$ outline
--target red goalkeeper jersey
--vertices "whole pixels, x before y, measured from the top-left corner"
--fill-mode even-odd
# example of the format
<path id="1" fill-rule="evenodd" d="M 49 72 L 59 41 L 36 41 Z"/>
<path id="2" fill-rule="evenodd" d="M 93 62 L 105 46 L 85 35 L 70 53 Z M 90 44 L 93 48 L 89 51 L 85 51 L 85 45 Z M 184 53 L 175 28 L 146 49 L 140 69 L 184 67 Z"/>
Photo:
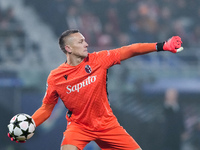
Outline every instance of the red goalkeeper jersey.
<path id="1" fill-rule="evenodd" d="M 116 118 L 113 113 L 108 100 L 107 93 L 107 69 L 112 66 L 120 63 L 120 53 L 119 49 L 115 49 L 115 50 L 95 52 L 88 55 L 79 65 L 75 66 L 71 66 L 66 63 L 64 63 L 57 68 L 51 72 L 47 80 L 48 85 L 46 93 L 42 103 L 49 104 L 53 104 L 57 103 L 59 97 L 63 102 L 66 107 L 69 110 L 66 116 L 68 122 L 75 122 L 80 125 L 90 130 L 99 130 L 107 128 L 114 126 L 118 123 Z"/>

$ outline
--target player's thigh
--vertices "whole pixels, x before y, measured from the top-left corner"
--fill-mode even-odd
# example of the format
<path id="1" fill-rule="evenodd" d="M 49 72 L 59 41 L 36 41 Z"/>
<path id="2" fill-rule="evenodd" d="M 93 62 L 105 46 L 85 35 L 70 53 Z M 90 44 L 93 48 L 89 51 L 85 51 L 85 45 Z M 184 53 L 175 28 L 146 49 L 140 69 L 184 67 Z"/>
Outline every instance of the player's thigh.
<path id="1" fill-rule="evenodd" d="M 62 148 L 68 147 L 72 147 L 72 149 L 74 145 L 76 147 L 80 150 L 84 149 L 84 148 L 89 142 L 94 140 L 95 138 L 96 140 L 96 135 L 94 135 L 94 133 L 82 128 L 83 127 L 78 126 L 75 124 L 70 124 L 67 128 L 67 129 L 63 134 L 63 139 L 61 145 Z M 70 146 L 71 145 L 73 146 Z"/>
<path id="2" fill-rule="evenodd" d="M 65 145 L 61 146 L 61 149 L 59 150 L 78 150 L 78 148 L 76 146 L 72 145 Z"/>
<path id="3" fill-rule="evenodd" d="M 102 150 L 112 150 L 110 149 L 117 150 L 141 150 L 140 146 L 138 144 L 126 131 L 123 127 L 119 126 L 117 128 L 111 129 L 106 132 L 102 133 L 99 135 L 100 139 L 96 141 L 96 142 Z"/>

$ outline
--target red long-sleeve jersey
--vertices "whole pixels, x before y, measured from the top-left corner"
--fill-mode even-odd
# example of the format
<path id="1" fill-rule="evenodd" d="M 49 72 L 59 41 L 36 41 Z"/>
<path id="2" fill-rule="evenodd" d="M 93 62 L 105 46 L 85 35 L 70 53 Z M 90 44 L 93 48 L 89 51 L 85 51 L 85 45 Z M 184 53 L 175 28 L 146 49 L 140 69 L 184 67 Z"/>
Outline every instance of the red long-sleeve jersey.
<path id="1" fill-rule="evenodd" d="M 156 51 L 155 47 L 156 43 L 145 43 L 141 44 L 134 44 L 120 48 L 112 50 L 106 50 L 89 54 L 79 65 L 75 66 L 71 66 L 66 63 L 64 63 L 57 68 L 51 72 L 47 80 L 48 85 L 46 93 L 44 98 L 42 107 L 37 110 L 32 116 L 35 121 L 37 126 L 47 119 L 50 115 L 55 105 L 60 97 L 64 104 L 69 110 L 69 112 L 66 116 L 68 122 L 75 122 L 85 128 L 92 130 L 99 130 L 107 128 L 112 127 L 118 124 L 117 120 L 113 113 L 108 100 L 107 93 L 107 69 L 116 64 L 120 64 L 120 61 L 127 59 L 134 56 L 151 52 Z"/>

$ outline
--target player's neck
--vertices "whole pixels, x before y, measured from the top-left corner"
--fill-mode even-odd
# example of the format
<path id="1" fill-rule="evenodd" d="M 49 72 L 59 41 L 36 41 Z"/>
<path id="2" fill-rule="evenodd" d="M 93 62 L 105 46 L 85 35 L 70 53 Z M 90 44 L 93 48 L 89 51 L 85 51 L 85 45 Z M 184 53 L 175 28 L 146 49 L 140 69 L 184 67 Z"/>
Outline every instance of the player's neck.
<path id="1" fill-rule="evenodd" d="M 83 57 L 77 57 L 73 56 L 69 55 L 71 56 L 67 55 L 67 62 L 66 60 L 67 64 L 69 64 L 71 66 L 76 66 L 80 64 L 84 59 Z"/>

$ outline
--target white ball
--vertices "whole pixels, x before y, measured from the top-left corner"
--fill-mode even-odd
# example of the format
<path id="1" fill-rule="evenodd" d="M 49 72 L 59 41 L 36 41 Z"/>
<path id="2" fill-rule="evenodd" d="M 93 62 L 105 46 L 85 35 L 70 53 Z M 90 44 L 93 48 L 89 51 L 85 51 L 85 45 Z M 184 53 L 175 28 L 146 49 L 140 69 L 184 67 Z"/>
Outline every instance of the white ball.
<path id="1" fill-rule="evenodd" d="M 34 134 L 36 126 L 34 121 L 31 116 L 30 116 L 26 114 L 21 113 L 16 115 L 10 120 L 10 124 L 8 126 L 9 132 L 12 137 L 19 141 L 26 141 L 26 140 L 31 138 Z"/>

